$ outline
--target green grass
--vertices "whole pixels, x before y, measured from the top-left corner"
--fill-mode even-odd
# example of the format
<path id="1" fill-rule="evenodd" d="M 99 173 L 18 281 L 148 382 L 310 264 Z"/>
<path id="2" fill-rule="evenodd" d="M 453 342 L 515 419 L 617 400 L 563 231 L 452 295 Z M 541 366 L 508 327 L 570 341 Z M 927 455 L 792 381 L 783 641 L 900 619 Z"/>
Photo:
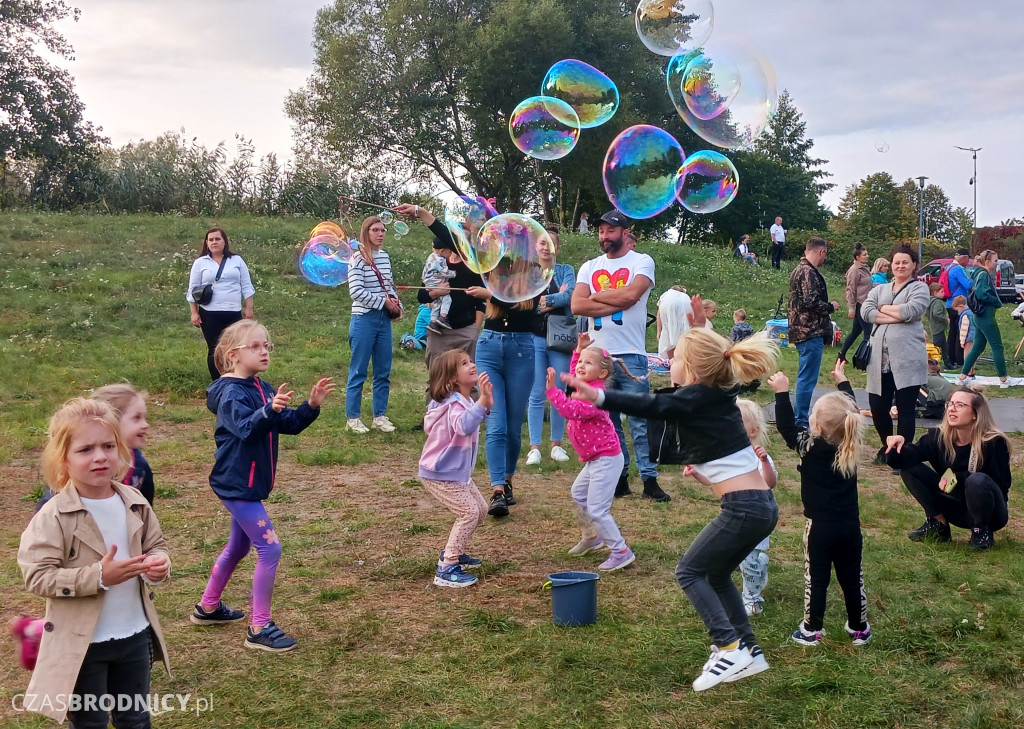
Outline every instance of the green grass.
<path id="1" fill-rule="evenodd" d="M 661 482 L 675 499 L 658 507 L 634 498 L 616 502 L 614 513 L 639 560 L 635 566 L 600 580 L 598 625 L 564 630 L 551 624 L 550 593 L 541 589 L 549 572 L 595 568 L 601 557 L 570 559 L 564 551 L 577 540 L 567 491 L 579 464 L 544 461 L 539 470 L 520 469 L 514 513 L 503 522 L 486 521 L 473 539 L 472 551 L 485 559 L 477 587 L 451 592 L 429 586 L 434 564 L 452 521 L 418 484 L 415 465 L 424 437 L 409 430 L 421 417 L 424 374 L 421 353 L 396 352 L 390 415 L 400 431 L 356 437 L 344 429 L 343 392 L 336 394 L 306 434 L 283 438 L 276 489 L 267 506 L 285 548 L 275 594 L 274 619 L 300 640 L 299 650 L 279 657 L 245 650 L 243 626 L 199 630 L 186 620 L 228 535 L 229 519 L 206 485 L 213 457 L 213 418 L 205 406 L 205 345 L 189 322 L 184 290 L 201 235 L 210 224 L 223 224 L 254 274 L 257 312 L 277 345 L 267 379 L 292 383 L 301 397 L 322 373 L 345 380 L 349 300 L 344 290 L 310 288 L 295 275 L 293 253 L 316 220 L 123 216 L 0 215 L 0 404 L 1 542 L 9 547 L 0 560 L 0 607 L 4 616 L 41 612 L 43 602 L 23 591 L 14 552 L 40 486 L 37 464 L 48 418 L 59 402 L 122 378 L 150 391 L 150 445 L 145 451 L 156 472 L 157 512 L 171 547 L 174 579 L 155 591 L 175 677 L 154 669 L 153 692 L 213 696 L 211 714 L 162 714 L 157 727 L 750 727 L 1007 727 L 1024 725 L 1024 601 L 1024 526 L 1019 517 L 1022 437 L 1014 436 L 1012 520 L 990 553 L 971 554 L 961 531 L 952 545 L 913 545 L 904 534 L 922 521 L 920 511 L 889 472 L 865 464 L 861 472 L 861 513 L 866 535 L 864 567 L 875 643 L 855 651 L 844 638 L 841 595 L 830 590 L 825 643 L 813 650 L 786 641 L 803 612 L 802 527 L 796 461 L 776 437 L 770 450 L 780 466 L 780 523 L 772 539 L 767 609 L 754 623 L 773 670 L 755 678 L 696 695 L 689 686 L 707 655 L 707 633 L 672 578 L 676 560 L 718 506 L 707 490 L 666 468 Z M 640 246 L 657 260 L 657 282 L 650 306 L 673 283 L 707 295 L 719 304 L 718 330 L 729 329 L 732 309 L 744 307 L 756 328 L 771 315 L 788 282 L 785 274 L 738 264 L 727 251 L 644 242 Z M 0 725 L 41 728 L 50 722 L 11 711 L 9 700 L 28 683 L 9 640 L 0 643 Z M 419 225 L 409 237 L 387 243 L 400 283 L 416 283 L 430 238 Z M 576 265 L 597 252 L 595 239 L 566 235 L 561 259 Z M 224 598 L 245 609 L 254 559 L 242 563 Z M 842 299 L 841 266 L 826 272 L 833 298 Z M 411 328 L 415 302 L 407 297 L 407 320 L 395 324 L 395 336 Z M 780 364 L 793 379 L 797 357 L 784 349 Z M 1003 315 L 1004 341 L 1011 348 L 1020 336 Z"/>

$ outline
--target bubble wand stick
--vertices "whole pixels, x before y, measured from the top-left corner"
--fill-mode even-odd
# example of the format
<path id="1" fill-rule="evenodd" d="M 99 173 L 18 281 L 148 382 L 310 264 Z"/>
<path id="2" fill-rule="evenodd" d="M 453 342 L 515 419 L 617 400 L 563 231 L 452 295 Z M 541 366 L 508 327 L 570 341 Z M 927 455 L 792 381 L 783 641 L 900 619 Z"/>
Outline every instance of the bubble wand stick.
<path id="1" fill-rule="evenodd" d="M 370 207 L 382 210 L 393 211 L 393 209 L 385 206 L 364 201 L 354 198 L 346 196 L 339 196 L 339 200 L 345 200 Z"/>

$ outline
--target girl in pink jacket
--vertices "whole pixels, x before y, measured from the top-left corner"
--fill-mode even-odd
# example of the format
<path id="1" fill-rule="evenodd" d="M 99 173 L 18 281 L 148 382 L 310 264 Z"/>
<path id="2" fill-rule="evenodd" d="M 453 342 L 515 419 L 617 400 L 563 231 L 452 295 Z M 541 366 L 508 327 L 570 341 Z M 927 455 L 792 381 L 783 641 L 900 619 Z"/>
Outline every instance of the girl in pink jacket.
<path id="1" fill-rule="evenodd" d="M 626 544 L 610 511 L 616 486 L 623 467 L 624 459 L 618 439 L 608 412 L 597 408 L 593 403 L 570 399 L 555 386 L 555 369 L 547 368 L 546 393 L 554 408 L 568 420 L 568 436 L 584 466 L 571 487 L 571 495 L 577 505 L 577 514 L 582 534 L 581 540 L 568 551 L 570 555 L 581 556 L 603 548 L 611 548 L 611 554 L 597 569 L 604 571 L 618 570 L 635 562 L 635 555 Z M 590 346 L 589 335 L 581 333 L 568 370 L 592 386 L 603 389 L 613 373 L 614 361 L 606 350 Z"/>

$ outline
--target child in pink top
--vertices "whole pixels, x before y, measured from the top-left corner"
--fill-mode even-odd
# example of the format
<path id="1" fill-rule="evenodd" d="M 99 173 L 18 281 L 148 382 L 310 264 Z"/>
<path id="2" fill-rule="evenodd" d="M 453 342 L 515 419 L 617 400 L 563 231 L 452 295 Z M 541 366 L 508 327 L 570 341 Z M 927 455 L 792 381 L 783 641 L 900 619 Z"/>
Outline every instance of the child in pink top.
<path id="1" fill-rule="evenodd" d="M 555 369 L 547 368 L 546 393 L 554 408 L 568 420 L 568 436 L 584 466 L 572 485 L 571 494 L 576 504 L 582 536 L 578 544 L 569 550 L 570 555 L 581 556 L 605 547 L 612 549 L 611 555 L 598 568 L 603 571 L 617 570 L 635 562 L 635 555 L 626 544 L 610 511 L 616 486 L 623 467 L 624 460 L 620 445 L 608 412 L 597 408 L 593 403 L 570 399 L 555 386 Z M 614 361 L 604 349 L 589 346 L 591 341 L 587 333 L 581 333 L 568 370 L 593 387 L 602 388 L 613 373 Z"/>

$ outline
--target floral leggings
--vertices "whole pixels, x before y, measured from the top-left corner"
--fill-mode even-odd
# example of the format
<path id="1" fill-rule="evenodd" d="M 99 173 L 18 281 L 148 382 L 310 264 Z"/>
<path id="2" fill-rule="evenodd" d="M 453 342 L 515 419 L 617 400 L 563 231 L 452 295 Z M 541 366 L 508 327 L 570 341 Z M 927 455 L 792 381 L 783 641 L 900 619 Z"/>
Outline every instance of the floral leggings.
<path id="1" fill-rule="evenodd" d="M 257 553 L 257 563 L 254 571 L 252 601 L 252 625 L 259 630 L 271 620 L 271 604 L 277 569 L 282 550 L 281 543 L 262 502 L 230 499 L 221 499 L 222 504 L 232 515 L 230 537 L 224 549 L 216 561 L 202 598 L 202 607 L 207 610 L 215 609 L 220 602 L 223 591 L 238 564 L 249 552 L 254 545 Z"/>

